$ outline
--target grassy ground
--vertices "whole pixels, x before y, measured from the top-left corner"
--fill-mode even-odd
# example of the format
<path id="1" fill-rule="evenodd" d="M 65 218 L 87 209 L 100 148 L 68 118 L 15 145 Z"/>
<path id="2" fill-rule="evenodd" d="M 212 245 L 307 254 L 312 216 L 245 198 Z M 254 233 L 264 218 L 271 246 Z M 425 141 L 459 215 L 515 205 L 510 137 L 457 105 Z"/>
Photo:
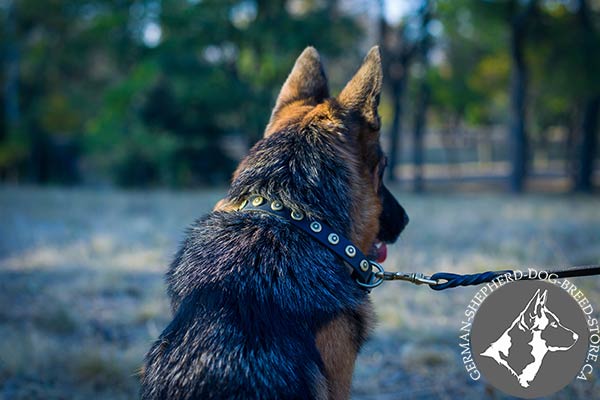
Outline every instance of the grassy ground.
<path id="1" fill-rule="evenodd" d="M 135 399 L 138 388 L 137 370 L 151 342 L 170 319 L 162 276 L 186 226 L 196 217 L 208 211 L 223 192 L 150 193 L 22 188 L 0 188 L 0 339 L 0 399 Z M 397 194 L 412 219 L 400 242 L 391 247 L 387 268 L 431 273 L 439 270 L 471 272 L 510 265 L 535 266 L 600 263 L 600 199 L 591 197 L 487 195 L 483 194 L 414 196 Z M 456 336 L 464 308 L 477 289 L 456 289 L 441 293 L 401 283 L 388 283 L 372 293 L 380 323 L 358 360 L 353 393 L 354 399 L 506 398 L 483 383 L 471 383 L 461 365 Z M 600 392 L 600 382 L 570 385 L 552 399 L 592 398 Z M 600 309 L 600 277 L 576 279 L 593 303 Z"/>

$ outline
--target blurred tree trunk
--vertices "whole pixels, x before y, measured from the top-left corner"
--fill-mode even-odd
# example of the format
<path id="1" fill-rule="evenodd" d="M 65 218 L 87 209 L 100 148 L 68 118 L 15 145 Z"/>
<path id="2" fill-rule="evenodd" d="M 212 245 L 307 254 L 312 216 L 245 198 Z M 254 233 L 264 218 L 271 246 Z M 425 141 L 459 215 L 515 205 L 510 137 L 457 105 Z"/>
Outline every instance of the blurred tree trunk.
<path id="1" fill-rule="evenodd" d="M 16 21 L 14 1 L 9 1 L 7 11 L 5 29 L 6 46 L 5 53 L 5 84 L 4 89 L 5 115 L 6 129 L 0 130 L 0 139 L 2 139 L 1 133 L 9 134 L 16 129 L 20 121 L 19 98 L 19 57 L 16 34 Z"/>
<path id="2" fill-rule="evenodd" d="M 511 24 L 511 32 L 510 55 L 512 61 L 510 107 L 510 122 L 509 145 L 510 157 L 512 168 L 510 179 L 510 186 L 512 192 L 519 193 L 523 191 L 527 170 L 528 140 L 526 130 L 526 103 L 528 71 L 524 56 L 524 52 L 527 28 L 536 6 L 536 0 L 531 0 L 523 10 L 517 12 L 518 2 L 513 0 L 511 6 L 513 10 Z"/>
<path id="3" fill-rule="evenodd" d="M 600 109 L 600 95 L 587 100 L 584 109 L 581 127 L 581 143 L 579 149 L 578 166 L 576 170 L 575 185 L 575 190 L 582 192 L 591 192 L 593 188 L 593 184 L 592 180 L 594 169 L 594 162 L 596 155 L 596 151 L 598 143 L 597 139 L 598 121 L 598 116 Z"/>
<path id="4" fill-rule="evenodd" d="M 413 184 L 413 192 L 420 193 L 424 191 L 423 176 L 423 163 L 424 159 L 423 150 L 423 137 L 426 125 L 426 114 L 429 102 L 430 92 L 429 86 L 424 77 L 420 81 L 418 98 L 416 104 L 416 110 L 414 123 L 413 150 L 414 179 Z M 425 71 L 425 66 L 422 67 Z"/>
<path id="5" fill-rule="evenodd" d="M 404 90 L 406 83 L 406 74 L 402 72 L 403 76 L 399 79 L 390 82 L 392 97 L 392 111 L 393 115 L 392 124 L 390 130 L 390 146 L 389 169 L 388 180 L 395 183 L 398 179 L 396 168 L 400 164 L 401 146 L 401 128 L 402 106 L 402 102 Z"/>
<path id="6" fill-rule="evenodd" d="M 423 163 L 424 159 L 423 152 L 423 138 L 426 126 L 426 116 L 430 95 L 430 88 L 427 79 L 427 75 L 429 64 L 428 52 L 429 52 L 431 38 L 428 32 L 428 25 L 431 18 L 431 4 L 429 0 L 425 0 L 422 7 L 421 16 L 420 39 L 418 50 L 419 54 L 421 73 L 417 97 L 414 123 L 413 150 L 414 179 L 413 184 L 413 191 L 418 193 L 423 192 L 424 188 L 423 179 Z"/>
<path id="7" fill-rule="evenodd" d="M 406 39 L 405 28 L 404 23 L 394 29 L 389 25 L 385 19 L 385 0 L 379 0 L 379 40 L 383 61 L 384 83 L 389 89 L 392 99 L 392 124 L 389 131 L 390 143 L 388 169 L 389 169 L 388 180 L 392 182 L 399 180 L 395 170 L 400 161 L 401 147 L 402 102 L 408 78 L 408 70 L 412 59 L 415 53 L 416 46 Z"/>
<path id="8" fill-rule="evenodd" d="M 574 190 L 582 192 L 591 192 L 593 188 L 594 161 L 596 157 L 598 140 L 597 136 L 600 107 L 600 93 L 596 92 L 598 83 L 593 81 L 599 79 L 594 75 L 598 73 L 598 53 L 600 49 L 595 39 L 595 31 L 590 16 L 590 11 L 589 6 L 586 0 L 580 0 L 577 19 L 582 33 L 583 41 L 582 45 L 585 73 L 585 77 L 588 82 L 588 87 L 592 88 L 585 101 L 581 123 L 581 141 L 578 148 L 577 167 L 575 170 L 575 175 Z"/>
<path id="9" fill-rule="evenodd" d="M 568 121 L 567 130 L 567 134 L 565 144 L 565 174 L 569 177 L 575 177 L 576 159 L 576 147 L 577 125 L 580 120 L 578 116 L 579 110 L 577 106 L 572 106 L 571 116 Z"/>

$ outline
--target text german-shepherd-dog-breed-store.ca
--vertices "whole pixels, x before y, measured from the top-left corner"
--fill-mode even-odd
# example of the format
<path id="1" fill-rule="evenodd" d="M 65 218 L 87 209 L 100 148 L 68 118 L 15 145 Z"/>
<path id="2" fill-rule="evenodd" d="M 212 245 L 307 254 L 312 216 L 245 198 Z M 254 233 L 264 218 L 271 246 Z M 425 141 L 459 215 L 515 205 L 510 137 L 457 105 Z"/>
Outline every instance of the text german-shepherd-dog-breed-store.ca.
<path id="1" fill-rule="evenodd" d="M 298 58 L 279 95 L 263 138 L 253 147 L 234 173 L 228 195 L 217 204 L 212 212 L 196 221 L 191 227 L 167 273 L 168 292 L 174 317 L 147 354 L 143 371 L 141 399 L 344 399 L 349 398 L 355 359 L 370 330 L 373 312 L 367 291 L 360 283 L 370 279 L 372 262 L 383 262 L 387 252 L 385 244 L 394 242 L 408 222 L 407 214 L 381 181 L 387 163 L 379 141 L 380 119 L 377 111 L 382 85 L 382 72 L 379 48 L 372 48 L 357 72 L 337 97 L 330 97 L 327 80 L 317 50 L 308 46 Z"/>

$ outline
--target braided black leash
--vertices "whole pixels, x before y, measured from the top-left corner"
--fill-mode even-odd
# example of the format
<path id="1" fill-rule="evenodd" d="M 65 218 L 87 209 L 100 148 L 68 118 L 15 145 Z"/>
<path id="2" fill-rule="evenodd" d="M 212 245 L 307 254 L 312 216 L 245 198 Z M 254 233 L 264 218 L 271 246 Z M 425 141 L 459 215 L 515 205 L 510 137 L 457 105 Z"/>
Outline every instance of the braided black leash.
<path id="1" fill-rule="evenodd" d="M 553 278 L 558 279 L 558 278 L 579 277 L 585 276 L 600 275 L 600 265 L 587 265 L 544 270 L 534 270 L 534 274 L 525 273 L 517 270 L 511 270 L 489 271 L 473 274 L 457 274 L 445 272 L 434 273 L 429 279 L 437 283 L 429 284 L 431 289 L 438 291 L 459 286 L 469 286 L 478 285 L 492 281 L 503 276 L 507 279 L 518 280 L 532 280 Z"/>
<path id="2" fill-rule="evenodd" d="M 480 273 L 470 274 L 459 274 L 444 272 L 435 273 L 429 278 L 431 279 L 437 282 L 437 283 L 430 285 L 430 288 L 437 291 L 460 286 L 472 286 L 490 282 L 499 277 L 506 274 L 513 275 L 513 270 L 502 270 L 500 271 L 488 271 Z"/>

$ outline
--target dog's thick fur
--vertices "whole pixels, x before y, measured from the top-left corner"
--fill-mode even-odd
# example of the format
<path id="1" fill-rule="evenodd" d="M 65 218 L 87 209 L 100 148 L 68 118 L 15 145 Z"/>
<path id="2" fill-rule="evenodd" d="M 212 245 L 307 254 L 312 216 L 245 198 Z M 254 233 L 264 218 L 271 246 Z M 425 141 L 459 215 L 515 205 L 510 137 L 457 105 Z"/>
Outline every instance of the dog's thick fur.
<path id="1" fill-rule="evenodd" d="M 330 98 L 326 79 L 317 51 L 309 47 L 302 53 L 281 90 L 263 139 L 256 144 L 236 171 L 227 197 L 218 203 L 214 211 L 194 224 L 168 271 L 167 279 L 174 317 L 147 355 L 140 396 L 145 399 L 348 399 L 356 354 L 367 336 L 372 312 L 367 293 L 353 279 L 347 266 L 330 251 L 285 221 L 267 214 L 238 211 L 239 206 L 251 193 L 282 201 L 285 206 L 299 210 L 309 217 L 324 221 L 368 253 L 376 241 L 394 242 L 407 222 L 406 213 L 380 181 L 386 163 L 379 144 L 379 117 L 377 113 L 382 77 L 379 50 L 373 48 L 354 77 L 336 98 Z"/>

